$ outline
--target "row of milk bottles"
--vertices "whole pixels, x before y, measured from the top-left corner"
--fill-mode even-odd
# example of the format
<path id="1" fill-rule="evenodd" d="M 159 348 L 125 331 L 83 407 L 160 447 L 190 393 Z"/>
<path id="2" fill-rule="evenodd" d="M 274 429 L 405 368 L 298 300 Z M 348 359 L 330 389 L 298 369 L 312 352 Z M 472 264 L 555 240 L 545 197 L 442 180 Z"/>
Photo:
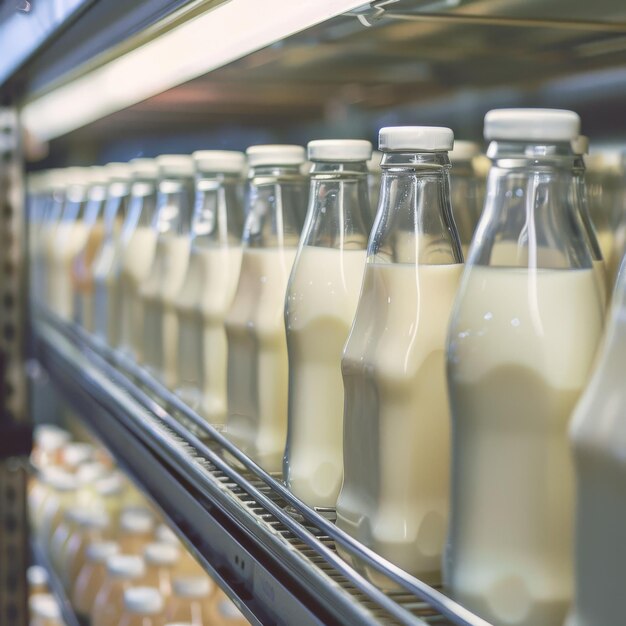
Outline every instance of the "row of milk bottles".
<path id="1" fill-rule="evenodd" d="M 603 362 L 615 353 L 626 284 L 618 282 L 607 332 L 588 391 L 570 420 L 588 380 L 601 335 L 617 256 L 607 217 L 600 242 L 591 220 L 576 113 L 533 109 L 491 111 L 484 122 L 491 161 L 484 208 L 463 265 L 463 245 L 452 214 L 448 153 L 454 144 L 451 130 L 437 127 L 394 127 L 381 129 L 382 173 L 378 211 L 371 229 L 368 191 L 369 142 L 323 140 L 309 143 L 310 191 L 304 226 L 304 151 L 298 146 L 257 146 L 247 149 L 249 171 L 244 214 L 240 211 L 239 176 L 242 154 L 205 152 L 196 156 L 195 210 L 188 201 L 194 163 L 184 156 L 159 157 L 158 193 L 148 209 L 131 194 L 128 208 L 103 221 L 111 269 L 103 278 L 94 270 L 96 312 L 107 317 L 105 333 L 79 315 L 80 322 L 154 372 L 268 472 L 281 472 L 289 489 L 311 507 L 336 510 L 338 526 L 380 555 L 425 581 L 438 584 L 442 578 L 455 598 L 496 625 L 561 625 L 570 608 L 574 585 L 573 544 L 577 555 L 577 592 L 571 624 L 617 624 L 618 596 L 604 572 L 620 568 L 617 486 L 612 490 L 619 461 L 619 395 L 600 416 L 594 405 L 616 376 Z M 477 191 L 456 200 L 455 217 L 472 232 Z M 44 219 L 36 237 L 46 245 L 54 231 L 58 247 L 62 224 Z M 88 311 L 74 261 L 69 273 Z M 577 535 L 574 539 L 575 467 L 578 474 Z M 388 583 L 366 568 L 362 573 L 383 587 Z M 567 433 L 571 421 L 575 455 L 573 462 Z M 603 518 L 604 527 L 601 546 L 595 531 Z"/>
<path id="2" fill-rule="evenodd" d="M 142 496 L 114 466 L 112 459 L 102 450 L 89 443 L 72 441 L 69 433 L 57 427 L 44 425 L 37 428 L 32 458 L 37 474 L 29 486 L 29 510 L 33 534 L 64 589 L 76 615 L 91 626 L 162 626 L 173 623 L 194 626 L 242 626 L 248 623 L 231 601 L 220 591 L 170 529 L 158 521 L 158 517 Z M 47 593 L 42 582 L 30 601 L 33 623 L 39 626 L 57 626 L 61 624 L 58 604 Z"/>

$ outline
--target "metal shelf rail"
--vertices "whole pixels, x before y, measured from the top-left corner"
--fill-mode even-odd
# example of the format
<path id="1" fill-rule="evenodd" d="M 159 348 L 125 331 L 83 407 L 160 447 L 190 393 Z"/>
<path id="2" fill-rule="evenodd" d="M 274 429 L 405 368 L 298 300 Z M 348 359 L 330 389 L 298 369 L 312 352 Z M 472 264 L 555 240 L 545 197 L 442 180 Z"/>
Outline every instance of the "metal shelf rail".
<path id="1" fill-rule="evenodd" d="M 105 346 L 76 325 L 63 322 L 39 308 L 34 314 L 35 353 L 55 384 L 92 431 L 97 435 L 180 533 L 189 548 L 253 623 L 306 624 L 431 624 L 469 626 L 489 626 L 484 622 L 437 590 L 403 572 L 337 529 L 335 525 L 295 498 L 284 485 L 257 466 L 210 425 L 136 365 Z M 397 591 L 384 593 L 359 573 L 365 568 L 385 577 Z M 354 568 L 337 555 L 336 545 L 353 558 Z"/>

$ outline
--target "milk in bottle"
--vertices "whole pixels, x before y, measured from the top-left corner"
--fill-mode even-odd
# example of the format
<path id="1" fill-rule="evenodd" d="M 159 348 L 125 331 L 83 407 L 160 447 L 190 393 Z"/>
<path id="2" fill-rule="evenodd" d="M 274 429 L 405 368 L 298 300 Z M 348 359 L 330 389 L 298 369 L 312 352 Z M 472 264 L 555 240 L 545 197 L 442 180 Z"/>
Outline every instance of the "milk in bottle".
<path id="1" fill-rule="evenodd" d="M 287 425 L 288 360 L 284 319 L 284 306 L 287 284 L 295 256 L 302 225 L 300 219 L 306 199 L 306 185 L 299 169 L 304 160 L 304 149 L 300 146 L 268 145 L 250 147 L 247 151 L 250 170 L 246 204 L 246 216 L 242 241 L 243 248 L 240 275 L 234 299 L 226 319 L 228 343 L 227 393 L 228 403 L 227 436 L 247 454 L 268 472 L 281 472 Z"/>
<path id="2" fill-rule="evenodd" d="M 153 262 L 157 236 L 157 231 L 153 224 L 156 209 L 158 168 L 156 161 L 152 159 L 137 158 L 130 161 L 132 176 L 127 216 L 122 229 L 118 260 L 120 267 L 120 327 L 118 348 L 124 353 L 141 362 L 143 330 L 143 302 L 140 296 L 140 288 L 148 276 Z"/>
<path id="3" fill-rule="evenodd" d="M 51 261 L 52 269 L 49 296 L 52 310 L 62 318 L 70 321 L 73 317 L 73 276 L 72 267 L 74 259 L 85 243 L 88 232 L 88 226 L 84 220 L 87 201 L 87 192 L 90 180 L 88 168 L 69 168 L 67 174 L 67 183 L 64 203 L 60 219 L 55 229 L 51 242 Z"/>
<path id="4" fill-rule="evenodd" d="M 473 159 L 480 154 L 480 145 L 474 142 L 461 140 L 455 140 L 454 147 L 448 155 L 452 166 L 450 173 L 450 184 L 451 198 L 455 221 L 462 247 L 463 255 L 466 256 L 482 209 L 482 197 L 481 188 L 484 183 L 476 176 L 473 166 Z"/>
<path id="5" fill-rule="evenodd" d="M 143 339 L 142 353 L 143 365 L 169 387 L 174 388 L 177 376 L 177 361 L 178 323 L 175 306 L 177 297 L 184 281 L 189 257 L 191 224 L 193 200 L 193 182 L 194 170 L 191 155 L 163 155 L 156 158 L 160 176 L 156 211 L 153 224 L 157 232 L 156 246 L 149 275 L 140 289 L 143 305 Z"/>
<path id="6" fill-rule="evenodd" d="M 119 254 L 122 226 L 126 218 L 129 200 L 132 171 L 130 164 L 115 164 L 108 165 L 110 175 L 103 221 L 103 241 L 95 259 L 93 272 L 94 288 L 93 308 L 94 330 L 96 336 L 113 347 L 119 343 L 120 310 L 120 296 L 119 271 L 116 261 Z"/>
<path id="7" fill-rule="evenodd" d="M 83 247 L 76 256 L 73 263 L 74 297 L 74 318 L 89 331 L 93 333 L 93 265 L 104 236 L 103 217 L 103 210 L 106 202 L 108 182 L 112 166 L 117 164 L 111 164 L 106 167 L 93 167 L 89 168 L 91 180 L 87 194 L 87 205 L 85 209 L 85 221 L 87 225 L 87 233 Z"/>
<path id="8" fill-rule="evenodd" d="M 393 127 L 380 130 L 379 141 L 383 151 L 381 200 L 377 219 L 370 240 L 363 287 L 342 363 L 345 390 L 344 437 L 344 480 L 337 504 L 337 526 L 407 572 L 430 583 L 439 583 L 449 504 L 450 419 L 445 370 L 445 345 L 449 320 L 463 266 L 459 239 L 453 220 L 450 199 L 448 150 L 453 146 L 453 132 L 445 127 Z M 372 571 L 365 572 L 374 582 L 385 587 L 385 581 Z"/>
<path id="9" fill-rule="evenodd" d="M 602 251 L 599 245 L 596 231 L 589 212 L 587 188 L 585 178 L 585 166 L 583 156 L 588 153 L 589 141 L 585 135 L 579 135 L 572 143 L 572 149 L 576 157 L 574 169 L 575 181 L 578 197 L 581 218 L 590 251 L 598 289 L 603 307 L 605 310 L 609 294 L 608 276 L 605 262 L 602 255 Z"/>
<path id="10" fill-rule="evenodd" d="M 449 332 L 448 357 L 448 382 L 452 415 L 452 472 L 451 515 L 443 574 L 455 599 L 497 626 L 550 626 L 563 623 L 572 594 L 573 469 L 567 439 L 569 418 L 587 379 L 602 327 L 603 311 L 575 191 L 573 140 L 579 133 L 579 117 L 571 111 L 535 109 L 489 111 L 485 119 L 485 137 L 492 141 L 488 152 L 493 164 L 487 181 L 487 198 L 463 276 Z"/>
<path id="11" fill-rule="evenodd" d="M 623 262 L 616 287 L 606 332 L 593 375 L 572 416 L 570 431 L 576 476 L 575 589 L 574 604 L 567 626 L 588 626 L 621 624 L 624 620 L 623 595 L 623 583 L 626 578 L 626 512 L 624 451 L 626 447 L 626 387 L 623 379 L 624 365 L 626 361 L 626 270 Z"/>
<path id="12" fill-rule="evenodd" d="M 227 151 L 200 151 L 193 154 L 196 170 L 196 199 L 192 224 L 192 241 L 189 262 L 182 288 L 177 298 L 178 332 L 178 368 L 177 393 L 212 424 L 224 424 L 226 420 L 226 401 L 227 343 L 225 319 L 233 299 L 238 280 L 241 261 L 241 235 L 243 227 L 243 210 L 238 191 L 242 171 L 245 165 L 244 153 Z"/>
<path id="13" fill-rule="evenodd" d="M 364 270 L 368 233 L 367 227 L 369 206 L 366 161 L 370 158 L 372 149 L 370 142 L 361 140 L 319 140 L 308 143 L 308 156 L 312 164 L 308 214 L 289 281 L 285 303 L 285 322 L 289 360 L 289 401 L 287 441 L 284 459 L 284 479 L 290 490 L 310 506 L 334 509 L 343 476 L 343 419 L 344 393 L 341 372 L 341 358 L 356 308 Z"/>

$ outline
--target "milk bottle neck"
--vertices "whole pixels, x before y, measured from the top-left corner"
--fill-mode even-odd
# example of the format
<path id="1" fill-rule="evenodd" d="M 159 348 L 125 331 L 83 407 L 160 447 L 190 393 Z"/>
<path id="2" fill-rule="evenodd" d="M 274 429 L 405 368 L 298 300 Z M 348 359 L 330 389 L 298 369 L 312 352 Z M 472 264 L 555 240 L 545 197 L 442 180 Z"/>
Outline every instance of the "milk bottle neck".
<path id="1" fill-rule="evenodd" d="M 83 187 L 79 187 L 69 187 L 65 194 L 64 202 L 61 217 L 61 222 L 72 222 L 83 219 L 87 198 L 87 189 Z"/>
<path id="2" fill-rule="evenodd" d="M 583 223 L 577 179 L 575 175 L 577 159 L 569 142 L 550 142 L 494 141 L 489 146 L 488 155 L 492 162 L 487 181 L 487 192 L 484 209 L 470 254 L 468 264 L 553 269 L 591 269 L 591 252 Z"/>
<path id="3" fill-rule="evenodd" d="M 379 207 L 367 255 L 381 262 L 435 264 L 435 265 L 461 263 L 463 259 L 459 238 L 452 214 L 449 176 L 450 164 L 447 152 L 385 152 L 381 162 L 382 175 Z"/>
<path id="4" fill-rule="evenodd" d="M 136 226 L 149 227 L 152 225 L 154 219 L 156 207 L 157 187 L 157 180 L 149 178 L 138 178 L 133 181 L 131 185 L 127 214 L 123 230 L 133 232 Z"/>
<path id="5" fill-rule="evenodd" d="M 240 179 L 239 174 L 233 173 L 200 172 L 196 176 L 196 188 L 194 214 L 192 222 L 192 234 L 195 247 L 209 247 L 234 245 L 240 243 L 243 226 L 243 208 L 241 204 L 239 191 Z"/>
<path id="6" fill-rule="evenodd" d="M 366 162 L 313 162 L 310 177 L 311 178 L 308 211 L 302 239 L 302 245 L 346 249 L 362 250 L 366 248 L 369 234 L 366 224 L 367 220 L 366 216 L 369 208 L 368 174 Z"/>
<path id="7" fill-rule="evenodd" d="M 168 236 L 172 235 L 185 236 L 191 236 L 191 225 L 193 210 L 194 183 L 192 177 L 168 177 L 160 180 L 158 186 L 157 205 L 153 225 L 159 236 Z"/>
<path id="8" fill-rule="evenodd" d="M 115 222 L 120 219 L 123 220 L 126 216 L 130 186 L 128 181 L 114 181 L 109 184 L 103 218 L 105 237 L 109 238 L 113 235 Z"/>
<path id="9" fill-rule="evenodd" d="M 246 215 L 242 240 L 244 246 L 258 248 L 276 248 L 289 247 L 293 248 L 297 246 L 302 228 L 302 209 L 306 202 L 306 178 L 302 176 L 298 165 L 282 166 L 265 165 L 251 168 L 246 197 Z"/>

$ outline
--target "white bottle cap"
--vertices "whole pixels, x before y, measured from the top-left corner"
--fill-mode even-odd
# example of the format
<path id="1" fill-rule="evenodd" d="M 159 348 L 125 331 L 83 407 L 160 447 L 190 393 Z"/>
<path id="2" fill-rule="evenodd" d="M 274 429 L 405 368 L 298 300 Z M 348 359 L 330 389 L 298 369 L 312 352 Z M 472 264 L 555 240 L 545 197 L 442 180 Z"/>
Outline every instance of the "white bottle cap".
<path id="1" fill-rule="evenodd" d="M 127 612 L 137 614 L 151 615 L 159 613 L 163 611 L 164 603 L 162 595 L 156 588 L 150 587 L 132 587 L 124 591 L 124 607 Z"/>
<path id="2" fill-rule="evenodd" d="M 33 595 L 29 600 L 29 607 L 31 612 L 35 617 L 46 620 L 61 620 L 61 612 L 57 601 L 52 594 L 43 593 Z"/>
<path id="3" fill-rule="evenodd" d="M 110 469 L 103 464 L 95 461 L 93 462 L 83 463 L 78 468 L 76 472 L 76 476 L 79 484 L 82 486 L 90 485 L 110 472 Z"/>
<path id="4" fill-rule="evenodd" d="M 580 118 L 574 111 L 555 109 L 522 109 L 498 109 L 489 111 L 485 116 L 484 125 L 484 137 L 489 140 L 504 140 L 535 141 L 573 141 L 580 133 Z"/>
<path id="5" fill-rule="evenodd" d="M 367 167 L 369 172 L 374 173 L 380 173 L 381 169 L 380 165 L 383 155 L 381 151 L 377 150 L 373 150 L 371 158 L 367 162 Z"/>
<path id="6" fill-rule="evenodd" d="M 119 554 L 114 554 L 107 559 L 107 573 L 111 576 L 116 578 L 131 579 L 135 579 L 144 575 L 145 571 L 145 565 L 143 559 L 137 555 Z"/>
<path id="7" fill-rule="evenodd" d="M 366 161 L 371 158 L 372 150 L 372 145 L 369 141 L 363 140 L 339 140 L 327 139 L 310 141 L 307 146 L 307 151 L 309 160 L 316 161 Z"/>
<path id="8" fill-rule="evenodd" d="M 94 455 L 94 446 L 88 443 L 76 442 L 71 442 L 64 445 L 61 451 L 64 466 L 75 468 L 82 463 L 92 459 Z"/>
<path id="9" fill-rule="evenodd" d="M 81 187 L 85 187 L 90 184 L 91 180 L 90 168 L 86 167 L 68 167 L 66 170 L 66 182 L 67 186 Z"/>
<path id="10" fill-rule="evenodd" d="M 116 180 L 121 181 L 126 181 L 130 179 L 132 175 L 132 169 L 129 163 L 119 162 L 110 162 L 104 166 L 107 173 L 110 181 Z"/>
<path id="11" fill-rule="evenodd" d="M 192 157 L 189 155 L 161 155 L 156 158 L 159 170 L 159 175 L 165 178 L 169 176 L 180 177 L 193 177 L 194 173 L 194 163 Z"/>
<path id="12" fill-rule="evenodd" d="M 180 551 L 177 546 L 169 543 L 150 543 L 145 548 L 144 553 L 144 557 L 147 563 L 151 565 L 166 566 L 174 566 L 179 559 L 180 555 Z"/>
<path id="13" fill-rule="evenodd" d="M 170 528 L 163 524 L 160 524 L 157 528 L 155 532 L 155 536 L 159 543 L 168 543 L 174 545 L 179 546 L 181 542 L 176 535 Z"/>
<path id="14" fill-rule="evenodd" d="M 90 185 L 94 186 L 99 185 L 103 186 L 107 184 L 109 180 L 110 176 L 105 166 L 92 166 L 89 168 L 90 180 Z"/>
<path id="15" fill-rule="evenodd" d="M 119 554 L 119 545 L 112 541 L 97 541 L 89 544 L 86 550 L 86 557 L 89 561 L 97 563 L 106 563 L 110 557 Z"/>
<path id="16" fill-rule="evenodd" d="M 133 534 L 146 533 L 151 532 L 154 526 L 154 521 L 152 516 L 147 512 L 139 510 L 125 510 L 120 517 L 120 529 L 124 532 Z"/>
<path id="17" fill-rule="evenodd" d="M 206 150 L 201 151 L 197 151 L 192 154 L 196 167 L 196 171 L 205 172 L 242 173 L 246 165 L 245 153 L 234 151 Z"/>
<path id="18" fill-rule="evenodd" d="M 451 129 L 444 127 L 412 126 L 399 126 L 397 127 L 388 127 L 382 128 L 379 132 L 379 149 L 385 151 L 422 151 L 426 152 L 447 151 L 452 149 L 454 141 L 454 135 Z"/>
<path id="19" fill-rule="evenodd" d="M 57 468 L 49 468 L 48 470 L 42 473 L 42 478 L 43 482 L 58 491 L 65 492 L 76 490 L 78 486 L 78 482 L 76 476 Z"/>
<path id="20" fill-rule="evenodd" d="M 181 577 L 176 577 L 173 581 L 173 589 L 175 594 L 180 597 L 187 598 L 201 598 L 209 595 L 213 587 L 212 581 L 206 576 L 185 576 Z"/>
<path id="21" fill-rule="evenodd" d="M 70 441 L 71 437 L 70 433 L 53 425 L 40 425 L 35 428 L 33 437 L 36 445 L 46 452 L 53 452 L 59 449 L 65 444 Z"/>
<path id="22" fill-rule="evenodd" d="M 455 140 L 453 149 L 450 151 L 449 156 L 451 163 L 466 162 L 470 161 L 481 152 L 481 148 L 478 143 L 464 140 Z"/>
<path id="23" fill-rule="evenodd" d="M 105 476 L 97 480 L 94 486 L 96 491 L 100 496 L 107 497 L 118 495 L 122 493 L 124 489 L 124 478 L 118 473 L 112 473 L 111 475 Z"/>
<path id="24" fill-rule="evenodd" d="M 305 151 L 303 147 L 295 145 L 283 145 L 277 144 L 275 145 L 259 145 L 249 147 L 246 152 L 248 163 L 251 167 L 263 165 L 301 165 L 305 160 Z"/>
<path id="25" fill-rule="evenodd" d="M 571 141 L 572 147 L 572 151 L 577 155 L 585 155 L 589 153 L 589 138 L 584 135 L 580 135 Z"/>
<path id="26" fill-rule="evenodd" d="M 44 567 L 37 565 L 33 565 L 27 568 L 27 580 L 30 587 L 48 585 L 48 575 L 47 571 Z"/>
<path id="27" fill-rule="evenodd" d="M 63 513 L 63 519 L 68 522 L 79 523 L 85 518 L 85 516 L 89 515 L 90 509 L 84 506 L 69 506 Z"/>
<path id="28" fill-rule="evenodd" d="M 158 179 L 159 168 L 156 160 L 148 158 L 134 158 L 129 163 L 133 177 L 152 179 Z"/>
<path id="29" fill-rule="evenodd" d="M 80 526 L 84 528 L 96 529 L 100 529 L 102 530 L 108 527 L 110 523 L 110 519 L 107 513 L 104 511 L 96 509 L 88 509 L 82 513 L 81 513 L 77 521 Z"/>
<path id="30" fill-rule="evenodd" d="M 48 171 L 48 175 L 50 182 L 51 188 L 55 190 L 60 190 L 64 189 L 68 182 L 67 178 L 67 171 L 63 168 L 54 168 Z"/>

